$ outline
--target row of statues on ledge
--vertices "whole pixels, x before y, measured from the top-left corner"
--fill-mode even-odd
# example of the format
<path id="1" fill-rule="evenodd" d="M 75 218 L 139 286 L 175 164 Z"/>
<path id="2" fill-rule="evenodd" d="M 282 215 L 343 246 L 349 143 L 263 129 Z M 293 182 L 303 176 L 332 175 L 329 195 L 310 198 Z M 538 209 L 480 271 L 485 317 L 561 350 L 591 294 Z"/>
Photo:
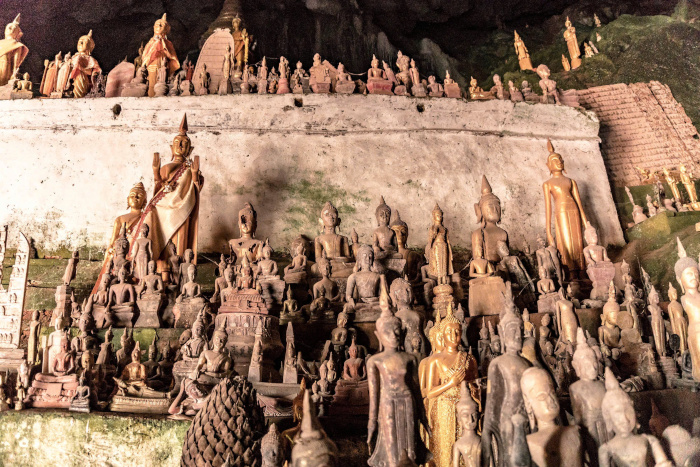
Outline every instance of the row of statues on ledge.
<path id="1" fill-rule="evenodd" d="M 651 217 L 665 211 L 672 212 L 700 211 L 700 203 L 697 196 L 696 181 L 692 171 L 684 164 L 680 164 L 677 170 L 670 169 L 666 167 L 659 171 L 653 171 L 636 167 L 642 184 L 652 184 L 654 195 L 646 193 L 646 214 L 644 208 L 636 203 L 630 189 L 626 187 L 626 192 L 632 206 L 632 216 L 633 222 L 630 226 L 638 224 Z M 667 197 L 664 181 L 671 191 L 671 198 Z M 685 191 L 685 197 L 681 191 L 681 184 Z"/>
<path id="2" fill-rule="evenodd" d="M 245 29 L 241 29 L 241 18 L 234 18 L 231 31 L 218 29 L 203 47 L 209 53 L 202 53 L 196 67 L 187 58 L 181 66 L 172 43 L 168 38 L 170 26 L 165 15 L 154 23 L 153 36 L 146 45 L 142 45 L 135 63 L 123 62 L 105 77 L 98 62 L 92 55 L 95 45 L 91 32 L 79 38 L 76 53 L 57 54 L 53 60 L 45 60 L 39 95 L 52 98 L 73 97 L 138 97 L 246 93 L 270 94 L 303 93 L 379 94 L 461 98 L 465 96 L 472 100 L 509 99 L 514 102 L 536 102 L 579 106 L 575 91 L 561 92 L 549 77 L 550 71 L 546 65 L 541 65 L 535 70 L 539 76 L 543 96 L 536 96 L 525 80 L 520 90 L 510 81 L 505 89 L 498 75 L 494 75 L 494 87 L 488 92 L 483 91 L 472 77 L 468 92 L 464 93 L 447 71 L 442 85 L 433 75 L 423 80 L 414 61 L 399 51 L 396 63 L 397 73 L 388 64 L 373 57 L 366 82 L 353 78 L 340 62 L 336 68 L 318 54 L 314 55 L 313 64 L 307 73 L 299 61 L 293 71 L 286 57 L 280 57 L 278 68 L 269 70 L 265 56 L 256 69 L 248 64 L 248 49 L 250 37 Z M 0 72 L 0 98 L 32 98 L 34 93 L 28 74 L 19 77 L 19 67 L 29 51 L 20 41 L 19 16 L 7 26 L 4 47 L 0 47 L 0 55 L 8 66 Z M 529 62 L 527 51 L 516 31 L 516 49 L 527 56 L 521 59 Z"/>

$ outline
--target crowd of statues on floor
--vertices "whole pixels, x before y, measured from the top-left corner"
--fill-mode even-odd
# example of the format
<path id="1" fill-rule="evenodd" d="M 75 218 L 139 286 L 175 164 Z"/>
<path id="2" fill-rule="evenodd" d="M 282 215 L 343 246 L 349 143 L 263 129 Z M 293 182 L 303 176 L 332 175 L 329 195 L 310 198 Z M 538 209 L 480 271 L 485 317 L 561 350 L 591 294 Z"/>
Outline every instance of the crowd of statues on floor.
<path id="1" fill-rule="evenodd" d="M 697 388 L 700 384 L 700 301 L 698 262 L 687 255 L 679 240 L 675 274 L 683 296 L 670 284 L 668 318 L 664 318 L 658 293 L 643 270 L 644 287 L 635 285 L 627 262 L 616 269 L 588 219 L 576 181 L 565 176 L 563 159 L 550 142 L 542 157 L 551 177 L 543 183 L 545 224 L 553 227 L 539 236 L 537 250 L 513 251 L 501 222 L 501 203 L 484 175 L 475 212 L 479 223 L 471 234 L 471 259 L 462 270 L 456 269 L 449 232 L 437 203 L 431 213 L 427 244 L 421 253 L 408 248 L 409 225 L 381 199 L 375 213 L 376 225 L 367 244 L 353 228 L 350 238 L 340 235 L 338 211 L 329 200 L 320 210 L 321 232 L 312 240 L 300 235 L 290 244 L 291 263 L 279 269 L 270 240 L 256 239 L 258 214 L 249 202 L 238 211 L 239 238 L 230 240 L 227 253 L 221 255 L 212 297 L 204 297 L 197 276 L 198 208 L 204 184 L 198 156 L 193 156 L 185 115 L 171 148 L 172 160 L 163 165 L 157 153 L 152 161 L 154 190 L 150 201 L 141 182 L 127 193 L 129 212 L 116 218 L 104 261 L 92 293 L 80 304 L 71 285 L 81 258 L 76 250 L 56 291 L 50 331 L 42 333 L 38 310 L 31 317 L 27 355 L 20 361 L 14 399 L 4 387 L 3 408 L 55 408 L 165 414 L 176 419 L 190 419 L 205 411 L 211 390 L 227 378 L 244 377 L 252 384 L 267 416 L 292 416 L 298 425 L 279 434 L 275 425 L 261 444 L 263 465 L 282 465 L 302 439 L 315 439 L 314 450 L 301 443 L 307 459 L 338 458 L 331 441 L 310 421 L 305 436 L 302 400 L 326 417 L 368 416 L 369 466 L 423 465 L 599 465 L 669 465 L 682 454 L 696 463 L 700 450 L 666 450 L 658 438 L 666 433 L 637 434 L 635 412 L 629 392 L 668 387 Z M 178 340 L 153 338 L 145 360 L 133 334 L 140 329 L 184 329 Z M 563 424 L 559 398 L 569 396 L 573 416 Z M 12 277 L 26 266 L 26 248 L 19 248 Z M 587 310 L 601 320 L 598 329 L 584 322 Z M 479 326 L 478 343 L 468 337 L 468 326 Z M 114 329 L 123 329 L 118 350 L 113 347 Z M 0 343 L 4 349 L 18 346 L 12 335 Z M 669 433 L 691 437 L 677 425 Z M 103 342 L 95 330 L 105 329 Z M 286 325 L 285 344 L 279 335 Z M 78 332 L 70 339 L 70 326 Z"/>
<path id="2" fill-rule="evenodd" d="M 321 232 L 312 240 L 300 235 L 290 244 L 291 264 L 279 270 L 270 240 L 256 239 L 258 214 L 249 202 L 238 211 L 239 238 L 232 239 L 218 264 L 213 296 L 205 297 L 197 280 L 198 210 L 204 182 L 184 118 L 171 147 L 172 159 L 164 165 L 157 153 L 152 160 L 154 191 L 150 199 L 140 182 L 127 195 L 129 211 L 115 219 L 104 261 L 92 293 L 80 304 L 71 285 L 81 258 L 76 250 L 56 291 L 50 331 L 43 333 L 38 310 L 29 324 L 28 349 L 18 361 L 16 388 L 0 377 L 0 409 L 49 408 L 166 414 L 175 419 L 192 419 L 203 412 L 214 387 L 232 378 L 247 378 L 267 415 L 292 416 L 296 426 L 280 433 L 274 423 L 258 445 L 263 466 L 336 465 L 338 451 L 318 424 L 316 413 L 327 417 L 368 416 L 369 466 L 463 466 L 696 465 L 700 460 L 700 441 L 678 426 L 667 427 L 655 409 L 654 433 L 640 435 L 630 393 L 648 389 L 700 387 L 700 275 L 696 260 L 688 256 L 679 240 L 675 276 L 683 296 L 669 283 L 667 319 L 661 307 L 659 294 L 642 269 L 643 287 L 636 286 L 627 262 L 615 267 L 588 219 L 576 182 L 565 175 L 563 159 L 550 142 L 542 157 L 551 177 L 543 185 L 546 232 L 539 236 L 537 250 L 514 251 L 501 224 L 501 203 L 484 175 L 475 212 L 479 224 L 471 234 L 471 258 L 462 270 L 456 269 L 449 232 L 437 203 L 431 213 L 427 246 L 419 252 L 408 248 L 409 225 L 380 198 L 370 242 L 363 244 L 354 228 L 349 238 L 338 233 L 341 218 L 331 201 L 319 207 Z M 269 73 L 264 58 L 256 72 L 247 66 L 249 37 L 237 17 L 229 34 L 220 81 L 212 82 L 203 66 L 198 94 L 242 92 L 353 92 L 460 97 L 462 93 L 448 77 L 443 85 L 422 81 L 413 61 L 399 53 L 397 74 L 374 58 L 365 84 L 316 57 L 309 74 L 298 64 L 290 85 L 288 64 L 281 58 L 279 71 Z M 154 37 L 143 47 L 133 74 L 116 90 L 142 96 L 192 94 L 194 67 L 187 60 L 182 69 L 168 36 L 169 27 L 165 15 L 154 24 Z M 77 54 L 47 64 L 39 93 L 49 97 L 86 96 L 101 86 L 100 67 L 91 55 L 95 43 L 90 33 L 79 40 Z M 29 252 L 29 242 L 18 247 L 8 290 L 0 288 L 0 357 L 16 358 Z M 20 43 L 19 16 L 8 27 L 0 51 L 0 84 L 11 83 L 13 93 L 31 89 L 15 76 L 28 50 Z M 496 78 L 496 89 L 485 93 L 473 82 L 469 98 L 530 100 L 510 84 L 509 93 Z M 140 329 L 181 329 L 175 342 L 156 333 L 144 359 L 133 333 Z M 684 203 L 672 184 L 676 206 L 659 198 L 656 209 L 698 209 L 696 196 Z M 560 102 L 544 65 L 538 66 L 545 102 Z M 566 38 L 574 69 L 581 64 L 574 29 L 567 20 Z M 532 69 L 525 46 L 517 34 L 515 46 L 522 68 Z M 563 421 L 560 399 L 568 396 L 573 416 Z M 0 232 L 0 257 L 4 258 L 8 229 Z M 468 326 L 479 326 L 478 343 L 468 337 Z M 118 350 L 113 345 L 114 329 L 123 329 Z M 594 327 L 582 322 L 587 311 L 595 314 Z M 236 433 L 249 430 L 240 416 Z"/>
<path id="3" fill-rule="evenodd" d="M 204 45 L 196 65 L 187 57 L 181 65 L 173 44 L 168 38 L 170 27 L 165 14 L 153 25 L 153 38 L 140 47 L 138 56 L 133 63 L 123 61 L 105 76 L 98 62 L 92 54 L 96 46 L 92 31 L 80 37 L 75 54 L 58 52 L 53 58 L 44 60 L 44 71 L 38 90 L 33 86 L 28 73 L 20 74 L 20 66 L 30 50 L 19 41 L 23 34 L 19 26 L 20 14 L 5 28 L 5 40 L 0 41 L 0 99 L 108 97 L 136 97 L 245 94 L 323 93 L 400 95 L 422 97 L 468 98 L 472 100 L 489 100 L 494 99 L 579 106 L 575 91 L 561 91 L 550 77 L 550 69 L 545 63 L 533 68 L 528 50 L 518 32 L 514 32 L 514 47 L 521 70 L 534 71 L 538 77 L 542 95 L 536 94 L 528 81 L 523 81 L 519 89 L 511 80 L 505 86 L 498 74 L 493 76 L 494 87 L 485 92 L 472 76 L 468 90 L 462 90 L 446 70 L 442 84 L 434 76 L 422 77 L 414 61 L 399 51 L 396 61 L 397 72 L 386 62 L 373 57 L 370 69 L 365 73 L 349 73 L 341 62 L 335 66 L 315 53 L 313 64 L 307 72 L 300 61 L 293 70 L 285 57 L 279 57 L 277 68 L 268 69 L 267 56 L 254 64 L 248 64 L 252 38 L 242 26 L 242 19 L 237 16 L 233 19 L 231 29 L 217 29 Z M 577 38 L 575 29 L 567 17 L 564 37 L 570 57 L 561 56 L 565 70 L 577 69 L 581 64 L 581 49 L 587 58 L 598 52 L 592 41 L 581 43 Z M 601 25 L 596 15 L 596 24 Z"/>

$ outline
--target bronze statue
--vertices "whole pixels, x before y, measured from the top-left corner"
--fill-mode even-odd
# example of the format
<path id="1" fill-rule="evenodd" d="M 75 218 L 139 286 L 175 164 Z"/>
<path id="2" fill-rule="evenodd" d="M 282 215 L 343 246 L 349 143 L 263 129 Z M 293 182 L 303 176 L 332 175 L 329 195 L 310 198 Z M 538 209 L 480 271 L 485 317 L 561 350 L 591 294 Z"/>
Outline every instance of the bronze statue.
<path id="1" fill-rule="evenodd" d="M 683 306 L 678 301 L 678 293 L 672 283 L 669 283 L 668 296 L 670 302 L 668 306 L 668 310 L 671 326 L 671 333 L 679 336 L 680 342 L 679 351 L 682 353 L 687 350 L 688 332 L 688 323 L 684 315 Z"/>
<path id="2" fill-rule="evenodd" d="M 443 212 L 437 202 L 431 214 L 432 223 L 429 229 L 428 235 L 429 241 L 425 249 L 428 260 L 428 271 L 429 277 L 436 279 L 437 285 L 448 284 L 452 275 L 454 274 L 452 253 L 452 249 L 448 234 L 448 230 L 443 223 Z"/>

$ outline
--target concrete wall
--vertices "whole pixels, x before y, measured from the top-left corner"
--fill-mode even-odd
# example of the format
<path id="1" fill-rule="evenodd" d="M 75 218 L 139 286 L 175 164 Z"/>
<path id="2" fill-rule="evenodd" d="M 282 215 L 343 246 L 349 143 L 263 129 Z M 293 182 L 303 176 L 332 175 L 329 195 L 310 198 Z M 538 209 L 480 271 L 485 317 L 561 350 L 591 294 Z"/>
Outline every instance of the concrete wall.
<path id="1" fill-rule="evenodd" d="M 564 158 L 568 175 L 578 181 L 589 218 L 599 227 L 603 243 L 624 242 L 599 148 L 598 121 L 592 113 L 561 106 L 520 104 L 496 101 L 469 103 L 459 100 L 350 95 L 262 95 L 124 99 L 0 101 L 0 150 L 3 173 L 0 221 L 33 236 L 40 247 L 105 246 L 114 218 L 124 212 L 126 195 L 135 182 L 143 181 L 150 194 L 153 186 L 151 164 L 154 151 L 169 161 L 169 145 L 186 110 L 191 136 L 205 178 L 200 215 L 200 250 L 221 250 L 226 240 L 238 235 L 236 214 L 244 202 L 251 201 L 258 212 L 258 238 L 270 237 L 274 247 L 284 247 L 299 234 L 316 235 L 321 206 L 329 199 L 339 208 L 342 218 L 341 233 L 348 235 L 355 226 L 362 241 L 369 242 L 375 225 L 374 211 L 381 194 L 411 227 L 410 245 L 424 245 L 431 211 L 436 201 L 442 206 L 454 245 L 469 247 L 469 232 L 477 226 L 473 205 L 479 199 L 481 174 L 486 174 L 503 204 L 503 227 L 510 232 L 514 247 L 521 248 L 525 239 L 534 245 L 535 237 L 544 230 L 544 206 L 541 185 L 548 177 L 546 139 L 550 138 Z"/>

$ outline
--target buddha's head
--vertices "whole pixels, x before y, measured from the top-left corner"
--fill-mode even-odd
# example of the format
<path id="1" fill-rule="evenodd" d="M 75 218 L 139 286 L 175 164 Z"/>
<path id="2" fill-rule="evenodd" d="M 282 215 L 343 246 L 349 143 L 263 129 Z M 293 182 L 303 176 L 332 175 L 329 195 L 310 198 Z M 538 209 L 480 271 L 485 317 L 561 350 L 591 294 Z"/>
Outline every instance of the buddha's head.
<path id="1" fill-rule="evenodd" d="M 375 211 L 375 216 L 378 226 L 388 226 L 390 221 L 391 215 L 391 209 L 385 202 L 383 196 L 380 197 L 380 203 L 377 207 Z"/>
<path id="2" fill-rule="evenodd" d="M 189 282 L 193 282 L 195 281 L 196 273 L 196 265 L 192 264 L 190 264 L 187 269 L 187 278 Z"/>
<path id="3" fill-rule="evenodd" d="M 378 68 L 379 66 L 379 61 L 376 57 L 376 55 L 373 55 L 373 57 L 371 61 L 371 67 L 374 68 Z"/>
<path id="4" fill-rule="evenodd" d="M 368 245 L 363 245 L 358 249 L 357 268 L 358 271 L 370 271 L 374 263 L 374 252 L 372 248 Z"/>
<path id="5" fill-rule="evenodd" d="M 537 242 L 538 249 L 544 249 L 546 246 L 546 240 L 542 235 L 538 234 L 536 242 Z"/>
<path id="6" fill-rule="evenodd" d="M 159 36 L 164 37 L 168 35 L 170 31 L 170 26 L 167 20 L 167 14 L 163 14 L 161 18 L 155 21 L 153 28 L 154 36 Z"/>
<path id="7" fill-rule="evenodd" d="M 648 295 L 648 299 L 649 305 L 658 305 L 660 300 L 659 294 L 658 293 L 653 284 Z"/>
<path id="8" fill-rule="evenodd" d="M 156 343 L 156 338 L 154 335 L 154 338 L 148 349 L 148 358 L 151 362 L 156 360 L 158 351 Z"/>
<path id="9" fill-rule="evenodd" d="M 436 83 L 436 79 L 435 76 L 432 75 L 428 77 L 428 81 L 431 85 Z"/>
<path id="10" fill-rule="evenodd" d="M 234 272 L 232 268 L 231 267 L 227 267 L 224 271 L 223 276 L 225 279 L 226 283 L 230 286 L 232 285 L 234 278 Z"/>
<path id="11" fill-rule="evenodd" d="M 77 44 L 77 49 L 78 53 L 82 53 L 88 55 L 90 55 L 94 49 L 95 43 L 92 37 L 92 30 L 90 30 L 88 34 L 80 37 Z"/>
<path id="12" fill-rule="evenodd" d="M 315 53 L 313 58 L 313 62 L 315 66 L 317 66 L 321 65 L 321 58 L 320 54 L 316 53 Z"/>
<path id="13" fill-rule="evenodd" d="M 265 244 L 263 246 L 262 251 L 262 255 L 263 259 L 268 260 L 271 258 L 273 251 L 272 247 L 269 244 L 269 240 L 266 240 Z"/>
<path id="14" fill-rule="evenodd" d="M 138 341 L 137 340 L 136 344 L 131 353 L 132 362 L 135 363 L 140 363 L 141 359 L 141 355 L 140 342 Z"/>
<path id="15" fill-rule="evenodd" d="M 674 271 L 678 282 L 681 286 L 682 291 L 686 293 L 690 290 L 697 289 L 700 282 L 700 274 L 698 271 L 698 263 L 692 258 L 687 256 L 686 252 L 679 238 L 677 238 L 678 252 L 679 258 L 674 267 Z"/>
<path id="16" fill-rule="evenodd" d="M 92 352 L 87 351 L 82 353 L 81 358 L 81 367 L 86 371 L 90 371 L 93 369 L 94 365 L 94 360 Z"/>
<path id="17" fill-rule="evenodd" d="M 407 240 L 409 232 L 408 225 L 401 219 L 398 211 L 396 211 L 396 218 L 394 222 L 391 227 L 395 234 L 398 246 L 402 248 L 406 248 L 407 244 Z"/>
<path id="18" fill-rule="evenodd" d="M 283 464 L 285 460 L 280 434 L 276 424 L 272 423 L 267 434 L 261 439 L 261 453 L 264 465 L 274 466 Z"/>
<path id="19" fill-rule="evenodd" d="M 488 339 L 489 335 L 489 331 L 486 324 L 486 320 L 482 320 L 482 325 L 479 332 L 479 336 L 481 340 L 485 340 Z"/>
<path id="20" fill-rule="evenodd" d="M 118 279 L 119 283 L 124 283 L 126 279 L 127 272 L 126 268 L 126 264 L 119 269 L 118 275 Z"/>
<path id="21" fill-rule="evenodd" d="M 184 259 L 185 263 L 190 263 L 193 261 L 194 257 L 194 253 L 192 249 L 186 249 L 184 253 Z"/>
<path id="22" fill-rule="evenodd" d="M 329 200 L 324 206 L 321 213 L 321 218 L 320 220 L 325 229 L 334 229 L 340 224 L 341 220 L 338 216 L 338 211 Z"/>
<path id="23" fill-rule="evenodd" d="M 130 189 L 127 199 L 128 208 L 132 210 L 140 211 L 146 203 L 146 191 L 144 187 L 143 183 L 139 182 Z"/>
<path id="24" fill-rule="evenodd" d="M 431 216 L 433 224 L 434 225 L 442 225 L 443 221 L 443 216 L 444 216 L 443 212 L 437 203 L 436 204 L 432 211 Z"/>
<path id="25" fill-rule="evenodd" d="M 523 324 L 521 318 L 506 304 L 506 311 L 500 321 L 499 325 L 500 335 L 507 353 L 516 353 L 522 351 L 522 330 Z"/>
<path id="26" fill-rule="evenodd" d="M 540 323 L 541 321 L 541 326 L 548 327 L 551 322 L 551 318 L 549 314 L 547 313 L 545 313 L 542 317 Z"/>
<path id="27" fill-rule="evenodd" d="M 443 330 L 442 332 L 444 341 L 444 347 L 453 351 L 457 349 L 461 341 L 462 330 L 462 326 L 460 322 L 453 314 L 453 306 L 450 302 L 448 306 L 447 314 L 445 318 L 442 322 Z"/>
<path id="28" fill-rule="evenodd" d="M 204 333 L 204 323 L 202 319 L 199 315 L 192 325 L 192 333 L 191 331 L 192 338 L 202 338 Z"/>
<path id="29" fill-rule="evenodd" d="M 380 307 L 382 310 L 380 317 L 376 320 L 376 329 L 375 333 L 379 341 L 384 349 L 389 349 L 394 350 L 398 349 L 401 342 L 402 323 L 400 319 L 393 314 L 389 305 L 389 297 L 383 288 L 380 298 Z"/>
<path id="30" fill-rule="evenodd" d="M 479 418 L 479 413 L 477 404 L 473 399 L 467 387 L 466 381 L 461 382 L 461 394 L 460 399 L 456 406 L 456 409 L 459 421 L 464 431 L 471 431 L 477 429 Z"/>
<path id="31" fill-rule="evenodd" d="M 322 256 L 317 263 L 318 270 L 322 277 L 325 277 L 330 276 L 331 272 L 331 266 L 330 261 L 326 258 L 325 254 L 325 250 L 322 255 Z"/>
<path id="32" fill-rule="evenodd" d="M 398 278 L 393 280 L 390 287 L 390 294 L 393 301 L 398 309 L 409 308 L 413 299 L 413 294 L 411 284 L 406 280 L 402 278 Z"/>
<path id="33" fill-rule="evenodd" d="M 190 138 L 187 135 L 188 127 L 186 113 L 183 117 L 178 134 L 174 139 L 171 147 L 172 157 L 173 160 L 177 159 L 184 160 L 189 156 L 193 149 Z"/>
<path id="34" fill-rule="evenodd" d="M 498 224 L 501 220 L 501 205 L 500 200 L 497 196 L 493 194 L 492 189 L 486 177 L 482 175 L 481 197 L 478 204 L 475 205 L 475 210 L 478 222 L 482 223 L 482 227 L 489 223 Z"/>
<path id="35" fill-rule="evenodd" d="M 567 17 L 565 23 L 565 25 L 567 29 L 571 27 L 572 25 L 571 21 L 570 21 L 569 17 Z"/>
<path id="36" fill-rule="evenodd" d="M 241 237 L 254 237 L 257 227 L 257 214 L 253 207 L 251 203 L 246 203 L 243 208 L 239 211 L 238 216 L 238 225 Z"/>
<path id="37" fill-rule="evenodd" d="M 149 225 L 144 223 L 141 229 L 141 237 L 143 238 L 147 238 L 149 234 L 150 230 L 150 229 Z"/>
<path id="38" fill-rule="evenodd" d="M 110 281 L 111 279 L 109 274 L 104 274 L 101 279 L 99 289 L 101 291 L 106 291 L 110 285 Z"/>
<path id="39" fill-rule="evenodd" d="M 562 156 L 554 151 L 554 148 L 550 140 L 547 141 L 548 149 L 550 153 L 547 159 L 547 166 L 551 174 L 560 173 L 564 172 L 564 162 Z"/>
<path id="40" fill-rule="evenodd" d="M 605 373 L 605 380 L 606 392 L 603 398 L 601 407 L 603 416 L 606 426 L 612 429 L 616 435 L 625 435 L 633 432 L 637 425 L 637 420 L 636 415 L 632 401 L 628 394 L 623 391 L 610 368 L 606 366 Z"/>
<path id="41" fill-rule="evenodd" d="M 340 328 L 345 328 L 348 322 L 348 316 L 344 311 L 340 313 L 339 314 L 337 318 L 337 327 Z"/>
<path id="42" fill-rule="evenodd" d="M 549 67 L 543 64 L 541 64 L 536 68 L 536 72 L 539 77 L 543 80 L 544 80 L 548 79 L 551 73 Z"/>
<path id="43" fill-rule="evenodd" d="M 576 349 L 573 355 L 572 361 L 572 365 L 577 375 L 581 380 L 592 381 L 596 379 L 598 375 L 597 369 L 598 365 L 598 359 L 593 349 L 588 344 L 583 329 L 579 327 L 577 330 L 577 342 Z"/>
<path id="44" fill-rule="evenodd" d="M 586 227 L 584 231 L 584 238 L 586 241 L 587 245 L 598 245 L 598 236 L 596 228 L 589 222 L 588 222 Z"/>
<path id="45" fill-rule="evenodd" d="M 345 68 L 343 64 L 341 63 L 339 63 L 337 68 L 338 74 L 343 73 L 345 72 Z"/>
<path id="46" fill-rule="evenodd" d="M 493 81 L 496 86 L 497 84 L 497 86 L 502 84 L 500 76 L 497 74 L 496 73 L 493 77 Z"/>
<path id="47" fill-rule="evenodd" d="M 227 334 L 223 329 L 219 328 L 219 329 L 215 330 L 213 334 L 211 344 L 212 350 L 218 353 L 222 351 L 226 344 L 227 338 Z"/>
<path id="48" fill-rule="evenodd" d="M 522 375 L 520 383 L 524 404 L 530 420 L 531 427 L 535 427 L 537 423 L 542 424 L 554 424 L 559 415 L 560 408 L 553 382 L 548 372 L 541 368 L 532 367 L 525 370 Z"/>
<path id="49" fill-rule="evenodd" d="M 17 41 L 24 35 L 20 28 L 19 24 L 20 18 L 20 14 L 18 14 L 14 20 L 10 23 L 6 25 L 5 32 L 5 39 L 12 39 Z"/>
<path id="50" fill-rule="evenodd" d="M 232 23 L 232 27 L 234 32 L 236 32 L 240 31 L 241 27 L 241 22 L 242 22 L 241 18 L 237 15 L 233 18 Z"/>

